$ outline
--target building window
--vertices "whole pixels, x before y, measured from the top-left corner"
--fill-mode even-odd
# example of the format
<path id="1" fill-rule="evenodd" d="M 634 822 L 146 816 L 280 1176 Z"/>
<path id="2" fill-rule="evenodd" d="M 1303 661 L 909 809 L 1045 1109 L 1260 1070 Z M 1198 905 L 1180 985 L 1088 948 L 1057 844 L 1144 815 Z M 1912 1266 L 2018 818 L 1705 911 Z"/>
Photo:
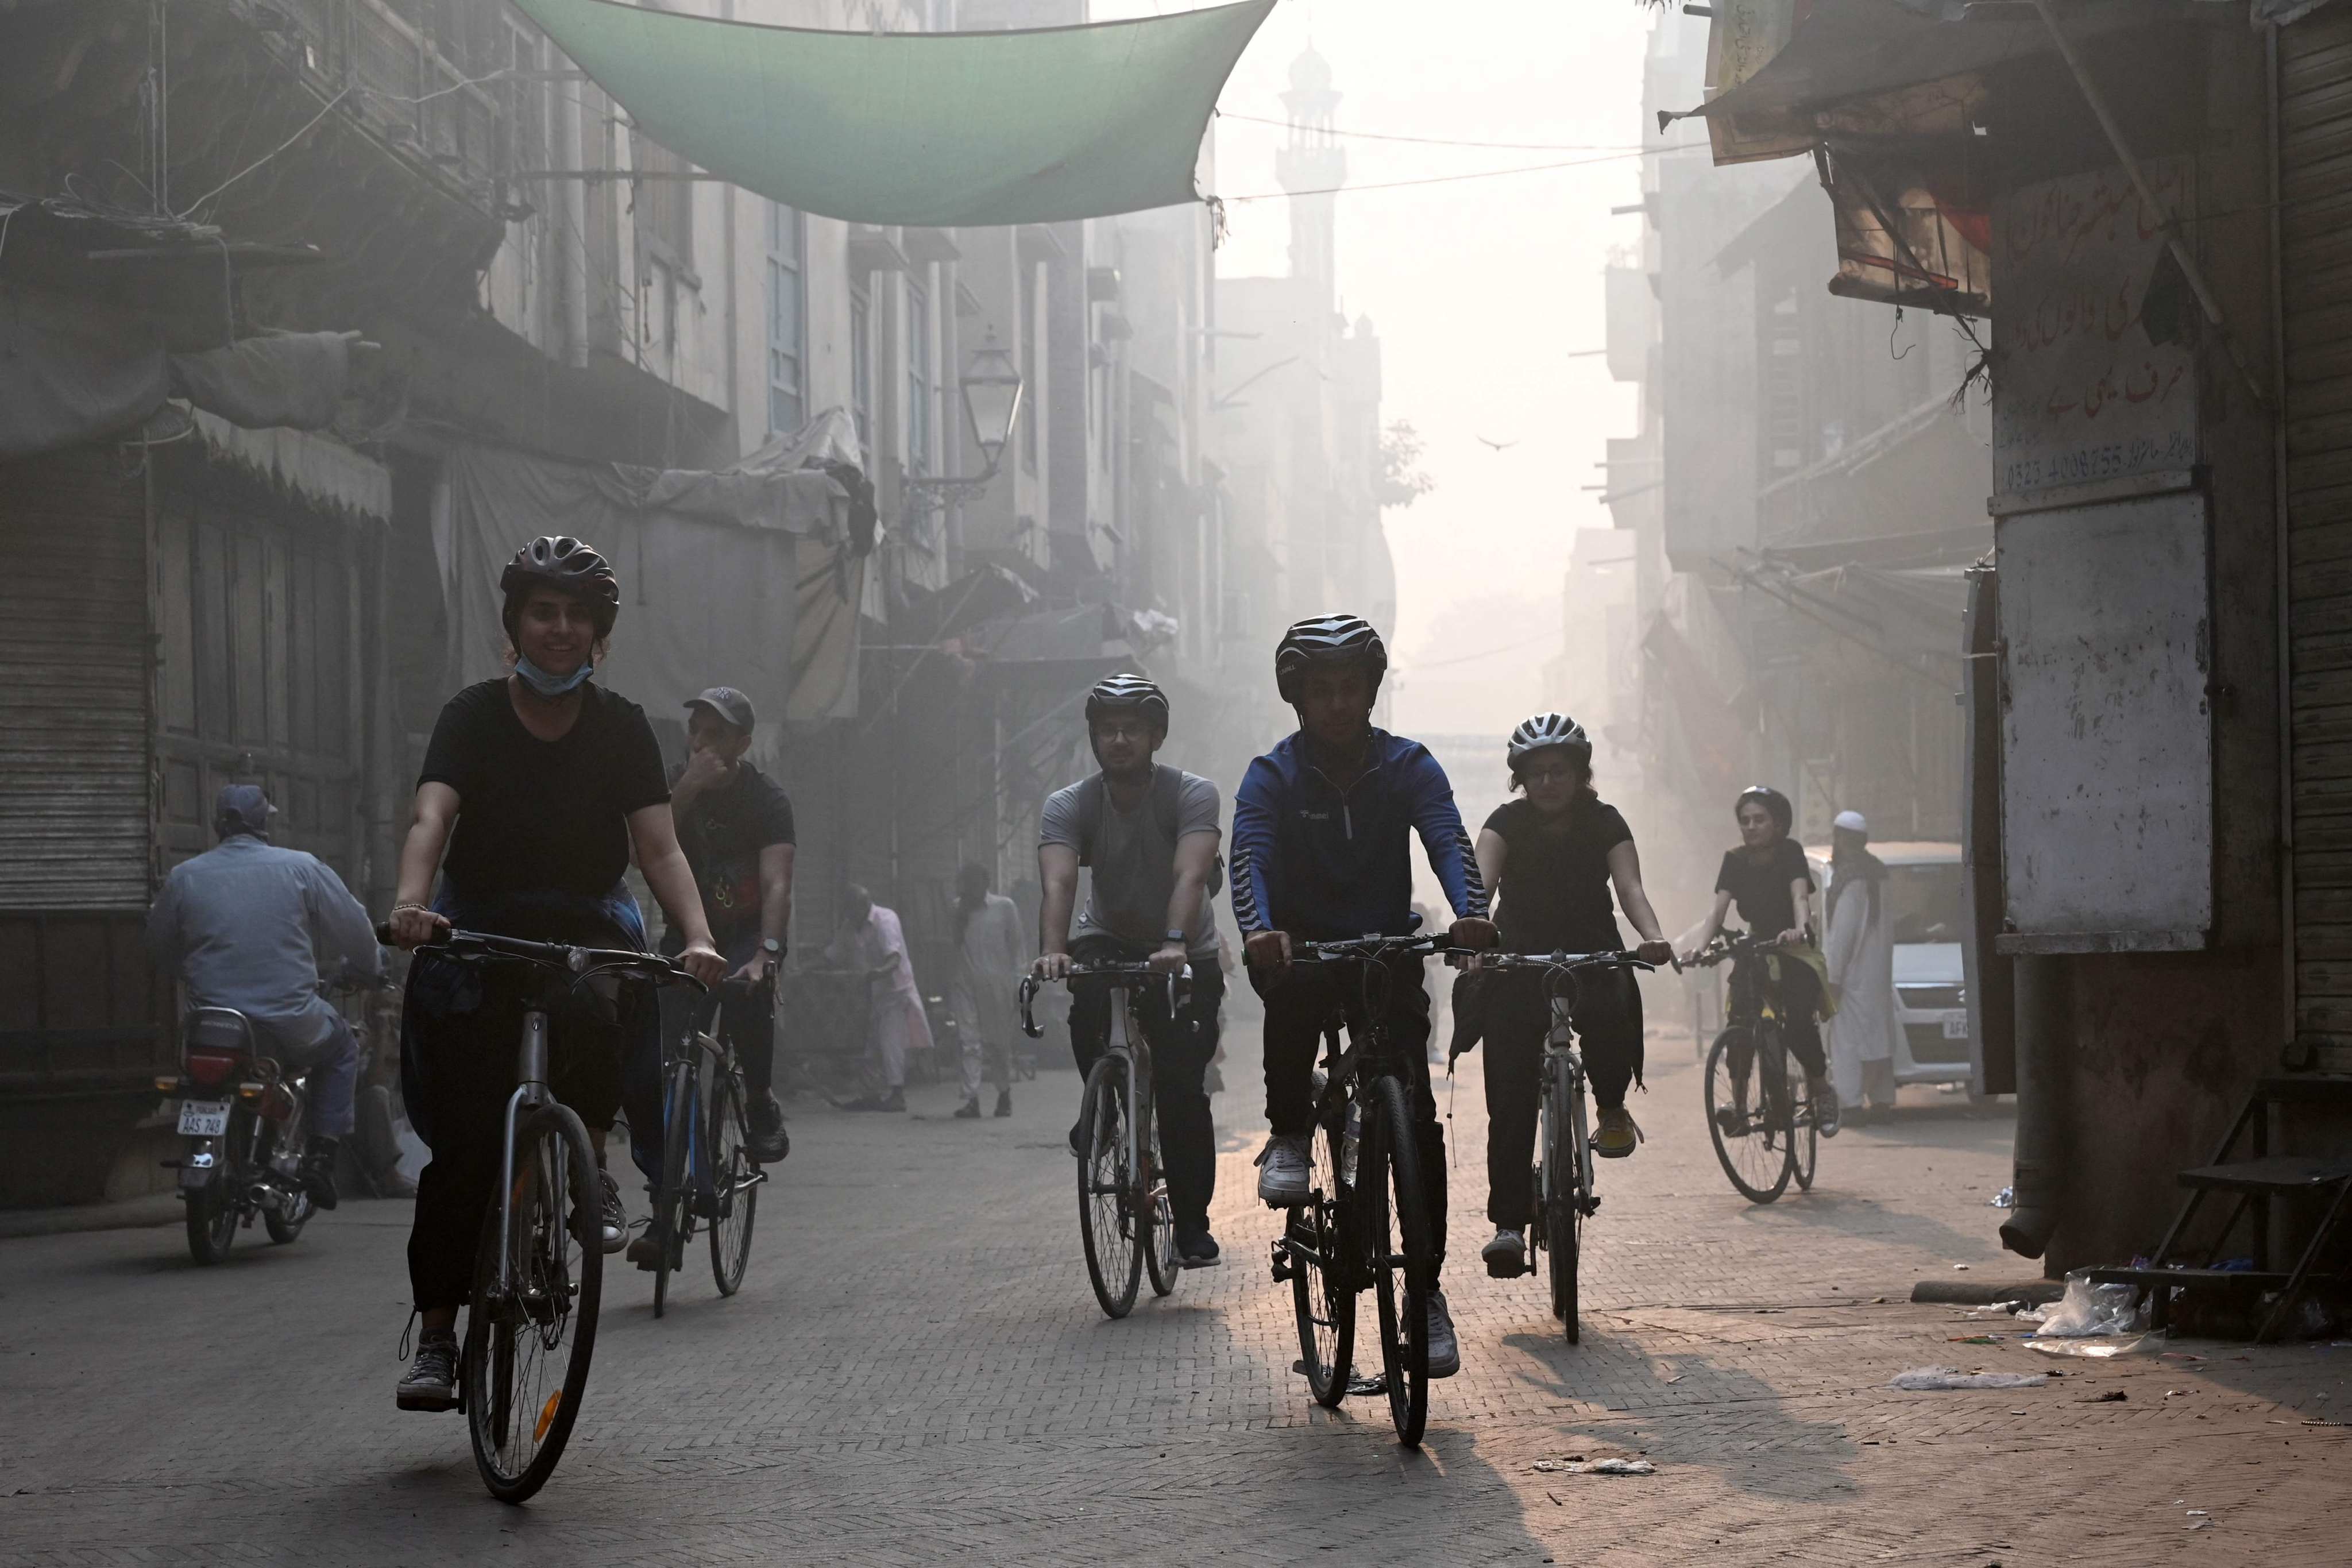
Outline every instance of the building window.
<path id="1" fill-rule="evenodd" d="M 931 440 L 931 403 L 934 383 L 929 293 L 909 275 L 906 287 L 907 399 L 907 458 L 908 468 L 919 473 L 927 471 Z"/>
<path id="2" fill-rule="evenodd" d="M 633 132 L 633 161 L 636 174 L 632 194 L 634 215 L 640 237 L 648 244 L 657 257 L 681 271 L 694 270 L 692 182 L 685 177 L 692 171 L 688 162 L 639 132 Z"/>
<path id="3" fill-rule="evenodd" d="M 850 357 L 852 416 L 861 451 L 871 456 L 872 359 L 871 301 L 867 288 L 854 288 L 850 294 Z"/>
<path id="4" fill-rule="evenodd" d="M 1033 416 L 1019 421 L 1019 437 L 1024 470 L 1034 475 L 1037 469 L 1037 433 L 1043 406 L 1037 364 L 1039 263 L 1026 262 L 1022 266 L 1019 293 L 1019 367 L 1028 388 L 1028 400 Z"/>
<path id="5" fill-rule="evenodd" d="M 767 204 L 768 353 L 769 428 L 772 435 L 798 430 L 806 420 L 804 225 L 799 210 L 771 202 Z"/>

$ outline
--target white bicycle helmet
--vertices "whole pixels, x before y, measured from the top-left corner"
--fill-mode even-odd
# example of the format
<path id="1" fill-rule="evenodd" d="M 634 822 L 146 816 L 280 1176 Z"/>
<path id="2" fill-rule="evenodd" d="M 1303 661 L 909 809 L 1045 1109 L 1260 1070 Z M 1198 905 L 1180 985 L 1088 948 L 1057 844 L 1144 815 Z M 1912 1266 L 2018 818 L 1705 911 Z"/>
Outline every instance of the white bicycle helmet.
<path id="1" fill-rule="evenodd" d="M 1507 743 L 1507 763 L 1515 775 L 1528 757 L 1538 752 L 1559 748 L 1570 752 L 1580 765 L 1590 767 L 1592 747 L 1584 728 L 1566 715 L 1556 712 L 1541 712 L 1524 721 L 1514 730 Z"/>

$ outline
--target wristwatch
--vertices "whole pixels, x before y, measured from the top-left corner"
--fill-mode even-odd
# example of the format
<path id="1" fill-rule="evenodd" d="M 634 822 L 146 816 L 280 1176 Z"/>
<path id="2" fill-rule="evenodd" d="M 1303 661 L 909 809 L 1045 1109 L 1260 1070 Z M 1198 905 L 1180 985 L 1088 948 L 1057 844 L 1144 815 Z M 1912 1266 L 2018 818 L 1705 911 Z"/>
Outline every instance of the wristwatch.
<path id="1" fill-rule="evenodd" d="M 772 957 L 782 956 L 782 945 L 779 939 L 766 938 L 760 944 L 762 951 Z"/>
<path id="2" fill-rule="evenodd" d="M 1181 929 L 1171 929 L 1163 932 L 1163 942 L 1174 944 L 1184 944 L 1188 940 L 1187 932 Z"/>

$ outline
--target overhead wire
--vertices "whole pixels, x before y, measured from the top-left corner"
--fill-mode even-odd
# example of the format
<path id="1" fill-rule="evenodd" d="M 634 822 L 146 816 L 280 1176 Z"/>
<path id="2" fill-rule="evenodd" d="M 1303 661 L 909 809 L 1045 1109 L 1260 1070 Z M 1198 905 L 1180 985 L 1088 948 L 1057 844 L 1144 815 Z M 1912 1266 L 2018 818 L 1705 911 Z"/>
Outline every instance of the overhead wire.
<path id="1" fill-rule="evenodd" d="M 1433 137 L 1318 127 L 1320 132 L 1346 139 L 1377 141 L 1440 146 L 1538 152 L 1637 152 L 1643 150 L 1639 143 L 1580 143 L 1520 142 Z M 1286 129 L 1297 128 L 1292 121 L 1220 110 L 1217 118 Z"/>
<path id="2" fill-rule="evenodd" d="M 1327 195 L 1463 182 L 1563 170 L 1678 152 L 1705 150 L 1705 143 L 1689 143 L 1670 147 L 1622 152 L 1554 163 L 1396 180 L 1221 196 L 1223 203 L 1230 204 L 1263 201 L 1306 195 Z"/>

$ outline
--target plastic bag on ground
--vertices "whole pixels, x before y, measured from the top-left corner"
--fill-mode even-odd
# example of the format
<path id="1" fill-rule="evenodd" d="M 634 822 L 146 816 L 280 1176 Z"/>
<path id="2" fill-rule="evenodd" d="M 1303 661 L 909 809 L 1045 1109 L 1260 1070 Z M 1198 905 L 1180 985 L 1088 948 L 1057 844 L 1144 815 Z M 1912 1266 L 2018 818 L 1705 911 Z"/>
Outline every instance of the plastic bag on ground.
<path id="1" fill-rule="evenodd" d="M 2012 1389 L 2043 1386 L 2049 1381 L 2046 1373 L 1964 1373 L 1953 1368 L 1927 1366 L 1911 1369 L 1898 1374 L 1891 1381 L 1892 1387 L 1910 1391 L 1987 1389 Z"/>
<path id="2" fill-rule="evenodd" d="M 1537 1461 L 1533 1468 L 1539 1472 L 1551 1473 L 1636 1476 L 1648 1476 L 1655 1473 L 1655 1465 L 1644 1459 L 1607 1458 L 1591 1462 L 1544 1460 Z"/>
<path id="3" fill-rule="evenodd" d="M 2029 1349 L 2042 1354 L 2093 1359 L 2107 1359 L 2137 1353 L 2148 1346 L 2150 1342 L 2162 1342 L 2156 1335 L 2143 1334 L 2068 1337 L 2035 1337 L 2025 1342 Z"/>
<path id="4" fill-rule="evenodd" d="M 2046 1309 L 2039 1319 L 2038 1334 L 2046 1337 L 2076 1337 L 2137 1334 L 2148 1330 L 2147 1306 L 2138 1300 L 2140 1288 L 2127 1283 L 2093 1284 L 2083 1272 L 2068 1275 L 2063 1300 Z"/>

